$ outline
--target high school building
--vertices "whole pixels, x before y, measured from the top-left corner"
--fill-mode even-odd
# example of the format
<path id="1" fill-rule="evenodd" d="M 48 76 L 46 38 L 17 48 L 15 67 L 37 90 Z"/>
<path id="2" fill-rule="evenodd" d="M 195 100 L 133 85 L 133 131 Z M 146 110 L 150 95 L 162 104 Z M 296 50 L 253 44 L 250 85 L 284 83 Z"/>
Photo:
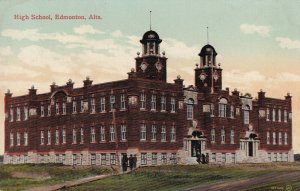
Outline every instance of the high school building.
<path id="1" fill-rule="evenodd" d="M 241 163 L 258 162 L 293 161 L 292 140 L 292 116 L 291 97 L 288 93 L 283 99 L 268 98 L 261 89 L 255 99 L 249 94 L 242 94 L 235 88 L 231 93 L 228 88 L 222 89 L 222 70 L 216 61 L 217 53 L 213 46 L 208 44 L 203 47 L 199 54 L 200 64 L 194 69 L 195 85 L 183 86 L 183 80 L 178 76 L 173 83 L 167 83 L 167 59 L 164 52 L 160 52 L 160 45 L 162 41 L 155 31 L 150 30 L 143 35 L 141 53 L 137 53 L 135 68 L 128 73 L 128 79 L 104 83 L 94 84 L 92 80 L 87 77 L 83 82 L 83 87 L 75 88 L 71 79 L 65 85 L 59 86 L 54 83 L 50 86 L 50 92 L 37 95 L 37 91 L 33 86 L 26 95 L 14 97 L 9 90 L 5 95 L 5 150 L 4 163 L 63 163 L 69 165 L 113 165 L 119 162 L 122 154 L 136 154 L 138 159 L 138 165 L 189 164 L 196 163 L 197 155 L 208 153 L 210 163 Z"/>

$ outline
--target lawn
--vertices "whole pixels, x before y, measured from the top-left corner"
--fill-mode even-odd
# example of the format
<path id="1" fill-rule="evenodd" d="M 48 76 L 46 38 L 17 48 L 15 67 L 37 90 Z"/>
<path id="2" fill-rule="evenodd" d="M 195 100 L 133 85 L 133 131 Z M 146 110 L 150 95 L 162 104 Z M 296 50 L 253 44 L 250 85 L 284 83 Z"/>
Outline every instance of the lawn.
<path id="1" fill-rule="evenodd" d="M 109 168 L 97 167 L 78 167 L 74 168 L 71 166 L 65 166 L 57 164 L 25 164 L 21 165 L 0 165 L 0 191 L 7 191 L 22 190 L 34 187 L 53 184 L 58 183 L 65 181 L 77 179 L 90 176 L 111 173 L 111 170 Z"/>

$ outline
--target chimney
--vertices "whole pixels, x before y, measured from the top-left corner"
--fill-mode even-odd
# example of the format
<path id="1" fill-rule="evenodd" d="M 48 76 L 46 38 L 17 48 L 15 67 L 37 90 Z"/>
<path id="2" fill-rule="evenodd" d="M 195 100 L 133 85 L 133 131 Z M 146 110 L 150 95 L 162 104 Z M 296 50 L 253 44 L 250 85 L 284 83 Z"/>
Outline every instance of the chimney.
<path id="1" fill-rule="evenodd" d="M 182 86 L 183 86 L 183 81 L 185 80 L 181 79 L 181 76 L 179 75 L 178 74 L 177 79 L 174 80 L 175 84 Z"/>
<path id="2" fill-rule="evenodd" d="M 51 86 L 50 84 L 50 88 L 51 92 L 54 92 L 57 87 L 56 83 L 54 81 Z"/>
<path id="3" fill-rule="evenodd" d="M 84 87 L 90 87 L 91 86 L 93 81 L 91 80 L 90 79 L 88 75 L 86 78 L 87 79 L 83 81 L 84 85 Z"/>
<path id="4" fill-rule="evenodd" d="M 239 97 L 239 93 L 241 92 L 237 91 L 236 87 L 232 93 L 233 96 L 235 96 Z"/>
<path id="5" fill-rule="evenodd" d="M 29 96 L 35 96 L 37 91 L 37 89 L 35 89 L 33 85 L 32 85 L 30 89 L 29 90 Z"/>
<path id="6" fill-rule="evenodd" d="M 73 83 L 72 78 L 71 80 L 70 78 L 66 84 L 68 88 L 73 89 L 74 81 Z"/>
<path id="7" fill-rule="evenodd" d="M 11 98 L 12 96 L 12 92 L 11 94 L 10 89 L 7 89 L 7 92 L 5 94 L 5 98 Z"/>

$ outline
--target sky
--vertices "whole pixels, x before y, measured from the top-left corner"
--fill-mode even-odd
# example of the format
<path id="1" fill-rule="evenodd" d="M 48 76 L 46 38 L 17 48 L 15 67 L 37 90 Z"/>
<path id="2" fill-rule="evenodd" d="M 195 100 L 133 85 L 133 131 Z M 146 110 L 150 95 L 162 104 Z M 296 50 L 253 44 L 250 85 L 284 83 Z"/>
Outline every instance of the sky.
<path id="1" fill-rule="evenodd" d="M 58 0 L 35 1 L 31 0 L 8 1 L 0 0 L 0 101 L 0 154 L 4 153 L 4 95 L 8 88 L 16 96 L 27 94 L 29 89 L 33 84 L 39 93 L 49 92 L 52 82 L 63 86 L 70 78 L 75 82 L 75 87 L 82 87 L 82 81 L 88 76 L 96 83 L 100 83 L 127 78 L 127 72 L 134 67 L 136 54 L 141 51 L 141 46 L 139 41 L 144 33 L 150 29 L 149 11 L 152 10 L 152 29 L 158 33 L 163 41 L 161 45 L 161 50 L 166 52 L 168 59 L 168 82 L 172 82 L 178 74 L 183 78 L 185 86 L 194 84 L 194 72 L 195 64 L 200 62 L 198 54 L 203 46 L 208 43 L 214 46 L 218 54 L 217 59 L 223 69 L 223 88 L 228 87 L 232 90 L 236 88 L 243 93 L 251 93 L 253 97 L 257 97 L 257 92 L 261 90 L 266 91 L 266 96 L 283 99 L 288 92 L 293 96 L 293 145 L 295 153 L 300 153 L 300 103 L 300 19 L 300 1 L 268 0 L 212 0 L 208 1 L 196 0 L 161 0 L 104 0 L 100 1 Z M 87 20 L 55 20 L 55 14 L 70 16 L 76 15 L 85 16 Z M 16 17 L 36 15 L 50 16 L 53 20 L 20 20 Z M 89 19 L 89 15 L 98 15 L 102 19 Z M 209 34 L 207 39 L 207 26 Z"/>

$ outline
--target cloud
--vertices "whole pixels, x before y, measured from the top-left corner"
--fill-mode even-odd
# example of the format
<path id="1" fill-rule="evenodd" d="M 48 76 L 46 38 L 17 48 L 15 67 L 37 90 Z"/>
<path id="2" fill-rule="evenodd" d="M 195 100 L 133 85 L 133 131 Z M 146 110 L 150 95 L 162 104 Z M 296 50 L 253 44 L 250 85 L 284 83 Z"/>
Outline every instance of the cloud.
<path id="1" fill-rule="evenodd" d="M 83 35 L 84 34 L 104 34 L 105 32 L 98 30 L 96 30 L 93 26 L 89 25 L 82 25 L 78 27 L 76 27 L 74 28 L 74 32 L 77 34 Z"/>
<path id="2" fill-rule="evenodd" d="M 261 82 L 266 80 L 266 77 L 259 72 L 257 71 L 242 72 L 239 70 L 230 70 L 232 71 L 224 72 L 223 77 L 224 75 L 224 80 L 229 83 L 250 84 L 249 83 L 257 82 Z"/>
<path id="3" fill-rule="evenodd" d="M 13 52 L 12 51 L 10 47 L 11 46 L 8 46 L 4 47 L 0 47 L 0 55 L 3 56 L 7 56 L 12 55 Z"/>
<path id="4" fill-rule="evenodd" d="M 269 26 L 260 26 L 256 25 L 242 24 L 241 26 L 240 24 L 240 29 L 242 33 L 247 34 L 257 34 L 263 37 L 268 37 L 271 31 L 271 27 Z"/>
<path id="5" fill-rule="evenodd" d="M 163 42 L 162 45 L 161 50 L 166 50 L 166 52 L 169 57 L 176 58 L 181 58 L 185 59 L 198 58 L 198 55 L 197 55 L 201 48 L 201 46 L 199 45 L 189 46 L 183 42 L 175 39 L 170 38 L 166 38 Z"/>
<path id="6" fill-rule="evenodd" d="M 122 37 L 123 35 L 121 31 L 119 30 L 117 30 L 113 32 L 110 34 L 114 37 Z"/>
<path id="7" fill-rule="evenodd" d="M 300 41 L 296 40 L 294 40 L 294 41 L 289 38 L 285 37 L 277 37 L 276 40 L 279 44 L 280 47 L 286 49 L 284 48 L 289 49 L 300 49 Z"/>

